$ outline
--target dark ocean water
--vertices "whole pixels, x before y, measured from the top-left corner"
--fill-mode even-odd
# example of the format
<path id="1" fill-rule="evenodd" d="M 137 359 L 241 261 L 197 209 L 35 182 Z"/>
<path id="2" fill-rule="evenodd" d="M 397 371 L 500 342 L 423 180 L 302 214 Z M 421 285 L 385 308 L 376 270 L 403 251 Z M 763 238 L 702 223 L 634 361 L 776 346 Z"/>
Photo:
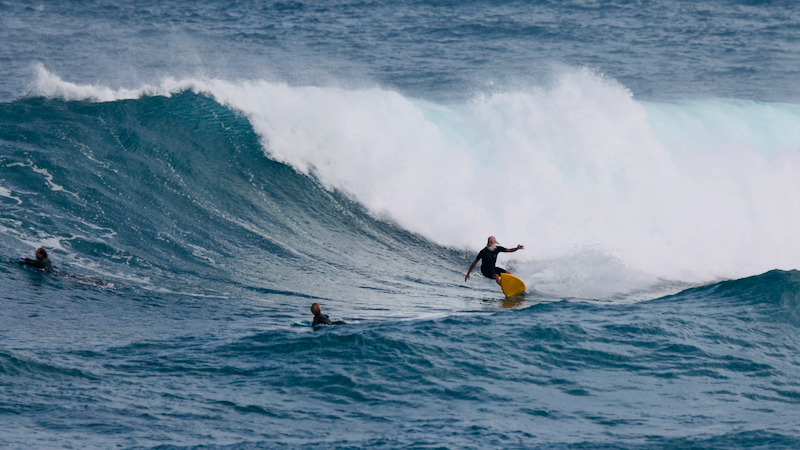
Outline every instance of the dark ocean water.
<path id="1" fill-rule="evenodd" d="M 800 8 L 792 2 L 577 1 L 571 2 L 159 2 L 4 2 L 0 6 L 0 214 L 0 446 L 11 448 L 756 448 L 800 447 L 800 243 L 800 84 Z M 493 281 L 463 275 L 490 233 L 508 247 L 525 243 L 525 250 L 498 260 L 528 284 L 526 295 L 506 300 Z M 13 259 L 46 246 L 57 271 L 47 274 L 14 264 Z M 313 302 L 349 325 L 314 329 L 291 325 L 310 318 Z"/>

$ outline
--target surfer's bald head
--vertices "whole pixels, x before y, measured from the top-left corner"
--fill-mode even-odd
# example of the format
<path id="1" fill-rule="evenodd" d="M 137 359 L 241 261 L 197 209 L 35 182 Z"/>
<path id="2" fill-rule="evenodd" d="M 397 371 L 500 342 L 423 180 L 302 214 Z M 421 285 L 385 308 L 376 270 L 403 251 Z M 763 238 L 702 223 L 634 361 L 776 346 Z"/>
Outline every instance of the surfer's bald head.
<path id="1" fill-rule="evenodd" d="M 487 244 L 489 245 L 493 245 L 496 244 L 496 240 L 494 236 L 489 236 L 487 240 Z"/>

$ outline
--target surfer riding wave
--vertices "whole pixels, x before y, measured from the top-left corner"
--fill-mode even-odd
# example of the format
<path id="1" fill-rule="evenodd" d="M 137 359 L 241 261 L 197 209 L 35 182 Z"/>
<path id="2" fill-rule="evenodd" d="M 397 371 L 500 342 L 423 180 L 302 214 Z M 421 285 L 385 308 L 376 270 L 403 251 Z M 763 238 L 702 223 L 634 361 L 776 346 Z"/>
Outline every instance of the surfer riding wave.
<path id="1" fill-rule="evenodd" d="M 481 267 L 481 272 L 485 277 L 494 279 L 498 285 L 501 285 L 500 273 L 511 273 L 501 268 L 496 267 L 497 256 L 502 252 L 515 252 L 524 249 L 524 246 L 520 245 L 512 249 L 508 249 L 499 245 L 494 236 L 490 236 L 487 241 L 487 246 L 483 249 L 480 252 L 472 263 L 465 277 L 465 282 L 469 280 L 471 271 L 475 268 L 479 260 L 482 260 Z"/>

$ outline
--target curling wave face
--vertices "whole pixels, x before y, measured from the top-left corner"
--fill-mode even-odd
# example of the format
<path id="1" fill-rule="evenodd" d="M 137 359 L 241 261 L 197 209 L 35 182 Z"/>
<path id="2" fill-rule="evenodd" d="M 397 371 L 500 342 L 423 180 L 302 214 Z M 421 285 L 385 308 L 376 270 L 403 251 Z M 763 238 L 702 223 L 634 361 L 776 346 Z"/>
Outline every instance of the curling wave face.
<path id="1" fill-rule="evenodd" d="M 0 106 L 5 125 L 0 129 L 3 175 L 2 243 L 13 253 L 22 253 L 32 246 L 42 245 L 54 251 L 55 265 L 68 273 L 89 274 L 131 288 L 217 297 L 270 294 L 346 302 L 357 309 L 373 289 L 390 295 L 409 294 L 411 298 L 437 296 L 460 280 L 451 271 L 462 271 L 464 254 L 446 250 L 368 214 L 362 206 L 335 192 L 330 192 L 313 179 L 265 157 L 256 136 L 245 119 L 207 97 L 188 92 L 168 97 L 145 97 L 134 100 L 97 103 L 36 99 L 27 99 Z M 427 275 L 450 280 L 438 288 L 419 290 L 417 281 Z M 407 307 L 413 309 L 418 302 L 412 299 Z"/>

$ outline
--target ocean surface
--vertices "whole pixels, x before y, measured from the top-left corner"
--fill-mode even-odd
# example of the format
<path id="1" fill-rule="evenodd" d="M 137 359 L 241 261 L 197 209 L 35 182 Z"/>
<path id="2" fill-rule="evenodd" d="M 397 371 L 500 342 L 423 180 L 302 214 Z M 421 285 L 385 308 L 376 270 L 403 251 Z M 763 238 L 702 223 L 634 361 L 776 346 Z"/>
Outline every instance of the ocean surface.
<path id="1" fill-rule="evenodd" d="M 2 1 L 0 12 L 0 447 L 16 449 L 484 448 L 607 449 L 662 448 L 799 448 L 800 440 L 800 108 L 800 6 L 794 1 L 719 0 L 513 1 L 197 1 Z M 526 281 L 528 292 L 510 299 L 477 271 L 465 282 L 466 271 L 490 234 L 507 247 L 526 245 L 497 262 Z M 45 246 L 57 271 L 48 274 L 14 262 Z M 312 319 L 309 308 L 314 303 L 348 325 L 311 328 L 292 324 Z"/>

